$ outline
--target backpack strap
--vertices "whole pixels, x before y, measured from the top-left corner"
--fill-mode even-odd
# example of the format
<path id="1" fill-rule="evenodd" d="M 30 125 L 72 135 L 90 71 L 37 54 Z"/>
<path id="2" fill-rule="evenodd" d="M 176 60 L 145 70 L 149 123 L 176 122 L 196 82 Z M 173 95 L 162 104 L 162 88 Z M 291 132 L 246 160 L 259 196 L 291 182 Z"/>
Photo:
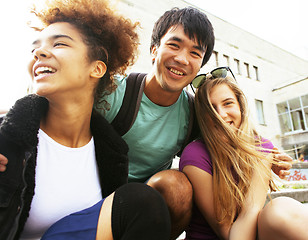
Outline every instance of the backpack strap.
<path id="1" fill-rule="evenodd" d="M 122 104 L 118 113 L 111 123 L 111 124 L 118 133 L 118 134 L 122 136 L 127 133 L 133 124 L 136 118 L 139 108 L 142 96 L 145 83 L 145 79 L 146 73 L 131 73 L 126 79 L 126 87 L 124 96 Z"/>

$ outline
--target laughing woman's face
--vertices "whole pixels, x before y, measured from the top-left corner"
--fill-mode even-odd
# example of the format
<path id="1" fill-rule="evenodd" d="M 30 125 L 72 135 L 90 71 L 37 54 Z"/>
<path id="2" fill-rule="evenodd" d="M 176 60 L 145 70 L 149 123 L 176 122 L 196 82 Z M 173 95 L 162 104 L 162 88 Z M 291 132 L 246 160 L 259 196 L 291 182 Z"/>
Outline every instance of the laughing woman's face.
<path id="1" fill-rule="evenodd" d="M 241 111 L 239 103 L 234 93 L 231 89 L 230 87 L 225 84 L 220 84 L 215 86 L 211 89 L 210 96 L 210 101 L 216 111 L 226 123 L 230 125 L 232 128 L 237 129 L 240 127 L 241 121 Z"/>
<path id="2" fill-rule="evenodd" d="M 39 95 L 49 98 L 55 96 L 75 96 L 83 91 L 85 91 L 86 87 L 90 87 L 90 81 L 89 80 L 92 68 L 87 56 L 88 51 L 87 47 L 82 38 L 82 36 L 76 28 L 69 23 L 61 22 L 52 24 L 40 32 L 39 36 L 33 43 L 32 53 L 33 55 L 29 65 L 29 70 L 33 81 L 35 92 Z"/>

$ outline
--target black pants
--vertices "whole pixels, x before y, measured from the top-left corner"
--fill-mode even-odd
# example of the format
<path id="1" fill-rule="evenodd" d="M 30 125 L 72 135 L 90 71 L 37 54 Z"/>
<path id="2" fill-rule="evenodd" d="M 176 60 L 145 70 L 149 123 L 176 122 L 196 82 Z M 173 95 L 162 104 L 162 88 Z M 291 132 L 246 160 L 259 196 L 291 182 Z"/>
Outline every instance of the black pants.
<path id="1" fill-rule="evenodd" d="M 137 183 L 130 183 L 121 187 L 115 191 L 112 208 L 112 231 L 114 240 L 168 240 L 170 237 L 170 219 L 167 207 L 163 199 L 158 192 L 145 184 Z M 81 211 L 69 215 L 56 222 L 46 232 L 42 238 L 42 240 L 94 240 L 97 232 L 97 222 L 103 201 L 101 201 L 91 207 Z"/>
<path id="2" fill-rule="evenodd" d="M 139 183 L 129 183 L 119 188 L 115 192 L 112 209 L 112 231 L 114 240 L 168 240 L 170 237 L 171 226 L 169 212 L 164 200 L 158 192 L 145 184 Z"/>

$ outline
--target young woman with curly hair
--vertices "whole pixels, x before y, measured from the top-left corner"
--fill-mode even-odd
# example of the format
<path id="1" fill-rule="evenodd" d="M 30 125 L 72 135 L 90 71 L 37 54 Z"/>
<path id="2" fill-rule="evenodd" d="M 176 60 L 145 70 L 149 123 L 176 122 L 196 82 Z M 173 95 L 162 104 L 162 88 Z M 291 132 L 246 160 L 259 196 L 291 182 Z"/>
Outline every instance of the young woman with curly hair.
<path id="1" fill-rule="evenodd" d="M 38 36 L 33 43 L 32 58 L 29 65 L 29 71 L 33 81 L 35 94 L 31 94 L 19 100 L 0 121 L 0 146 L 1 160 L 8 162 L 0 175 L 0 239 L 111 239 L 169 239 L 170 231 L 169 213 L 163 199 L 156 191 L 144 184 L 131 183 L 127 184 L 128 171 L 127 144 L 113 129 L 105 119 L 93 109 L 98 100 L 97 96 L 110 93 L 114 90 L 113 80 L 115 74 L 122 74 L 134 61 L 138 44 L 137 25 L 115 13 L 104 0 L 51 0 L 41 9 L 33 8 L 33 12 L 44 25 L 35 29 L 39 31 Z"/>

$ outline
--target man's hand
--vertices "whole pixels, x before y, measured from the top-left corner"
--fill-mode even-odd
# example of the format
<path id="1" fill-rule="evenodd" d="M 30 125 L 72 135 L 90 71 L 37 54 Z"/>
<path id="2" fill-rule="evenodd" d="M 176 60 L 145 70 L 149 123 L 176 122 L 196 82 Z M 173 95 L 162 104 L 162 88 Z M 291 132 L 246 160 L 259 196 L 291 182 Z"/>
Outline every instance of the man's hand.
<path id="1" fill-rule="evenodd" d="M 293 160 L 290 156 L 285 153 L 280 153 L 277 148 L 273 148 L 274 158 L 276 161 L 276 163 L 272 165 L 272 170 L 279 178 L 283 179 L 287 178 L 285 177 L 290 174 L 290 172 L 289 170 L 291 169 Z"/>
<path id="2" fill-rule="evenodd" d="M 0 172 L 4 172 L 6 170 L 6 166 L 8 162 L 8 160 L 4 155 L 0 154 Z"/>

